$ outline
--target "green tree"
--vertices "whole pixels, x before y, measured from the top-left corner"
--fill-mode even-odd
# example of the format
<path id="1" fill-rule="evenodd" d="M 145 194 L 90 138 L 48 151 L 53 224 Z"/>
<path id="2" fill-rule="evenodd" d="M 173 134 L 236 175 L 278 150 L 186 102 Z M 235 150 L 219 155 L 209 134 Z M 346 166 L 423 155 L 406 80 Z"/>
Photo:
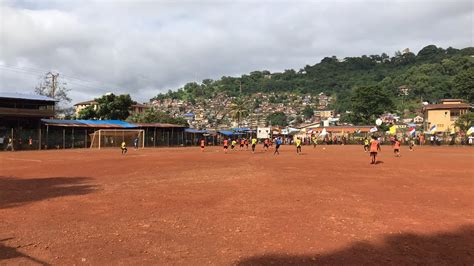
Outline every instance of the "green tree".
<path id="1" fill-rule="evenodd" d="M 456 97 L 464 99 L 471 103 L 474 102 L 474 67 L 469 69 L 461 72 L 455 76 L 453 81 L 454 93 Z"/>
<path id="2" fill-rule="evenodd" d="M 309 119 L 314 116 L 314 111 L 312 107 L 308 106 L 307 106 L 303 109 L 302 113 L 305 118 L 305 119 Z"/>
<path id="3" fill-rule="evenodd" d="M 97 119 L 97 114 L 96 110 L 95 110 L 93 105 L 90 105 L 86 107 L 79 111 L 78 116 L 77 114 L 77 119 L 85 119 L 83 120 Z"/>
<path id="4" fill-rule="evenodd" d="M 472 126 L 474 126 L 474 112 L 469 112 L 467 113 L 462 115 L 456 120 L 455 125 L 457 127 L 462 131 L 465 132 Z"/>
<path id="5" fill-rule="evenodd" d="M 270 114 L 266 119 L 268 125 L 277 126 L 287 126 L 288 124 L 288 119 L 285 113 L 281 112 L 277 112 Z"/>
<path id="6" fill-rule="evenodd" d="M 352 103 L 351 110 L 352 108 L 351 122 L 355 124 L 364 124 L 368 125 L 373 124 L 376 119 L 382 114 L 387 111 L 391 111 L 393 108 L 393 102 L 389 94 L 380 88 L 376 86 L 369 87 L 359 87 L 355 89 L 353 93 L 351 99 Z"/>
<path id="7" fill-rule="evenodd" d="M 128 120 L 132 122 L 143 123 L 168 123 L 181 125 L 188 126 L 187 122 L 184 118 L 180 117 L 173 117 L 170 115 L 164 112 L 159 111 L 153 108 L 150 108 L 143 113 L 130 116 Z"/>
<path id="8" fill-rule="evenodd" d="M 97 110 L 96 111 L 98 119 L 117 120 L 126 120 L 130 113 L 130 109 L 132 104 L 134 103 L 131 98 L 129 94 L 119 95 L 117 96 L 111 93 L 103 96 L 95 100 L 98 102 Z"/>
<path id="9" fill-rule="evenodd" d="M 239 127 L 240 126 L 240 122 L 249 115 L 249 109 L 244 100 L 242 97 L 238 97 L 234 99 L 235 100 L 231 103 L 230 110 L 230 114 L 233 120 L 238 122 L 237 123 Z"/>

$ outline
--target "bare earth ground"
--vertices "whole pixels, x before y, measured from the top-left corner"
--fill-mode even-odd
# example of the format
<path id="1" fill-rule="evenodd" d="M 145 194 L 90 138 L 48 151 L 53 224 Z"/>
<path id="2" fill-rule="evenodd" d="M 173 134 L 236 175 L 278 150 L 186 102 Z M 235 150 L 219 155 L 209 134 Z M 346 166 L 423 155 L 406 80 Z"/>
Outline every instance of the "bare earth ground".
<path id="1" fill-rule="evenodd" d="M 0 153 L 0 264 L 91 264 L 95 265 L 172 264 L 176 265 L 227 264 L 253 265 L 266 264 L 392 264 L 473 265 L 474 259 L 474 147 L 418 147 L 414 153 L 402 146 L 402 158 L 393 157 L 391 147 L 383 146 L 379 164 L 370 166 L 368 154 L 364 153 L 361 146 L 303 146 L 303 155 L 297 157 L 294 147 L 284 146 L 279 157 L 259 147 L 256 154 L 246 151 L 235 151 L 224 154 L 219 147 L 208 147 L 203 154 L 196 148 L 172 148 L 132 150 L 122 157 L 119 150 L 73 150 Z"/>

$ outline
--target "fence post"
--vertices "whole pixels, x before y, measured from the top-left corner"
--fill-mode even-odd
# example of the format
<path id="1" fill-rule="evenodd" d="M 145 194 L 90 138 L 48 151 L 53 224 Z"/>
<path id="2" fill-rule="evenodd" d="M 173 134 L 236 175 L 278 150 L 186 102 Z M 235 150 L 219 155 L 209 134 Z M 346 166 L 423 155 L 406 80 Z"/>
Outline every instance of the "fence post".
<path id="1" fill-rule="evenodd" d="M 63 149 L 65 149 L 65 128 L 63 128 Z"/>
<path id="2" fill-rule="evenodd" d="M 48 149 L 49 141 L 49 125 L 47 125 L 46 128 L 46 146 L 45 144 L 46 149 Z"/>
<path id="3" fill-rule="evenodd" d="M 42 145 L 41 137 L 42 139 L 41 132 L 41 125 L 40 125 L 39 129 L 38 132 L 39 130 L 38 136 L 39 134 L 39 139 L 38 146 L 39 144 L 38 150 L 41 150 L 41 143 Z"/>

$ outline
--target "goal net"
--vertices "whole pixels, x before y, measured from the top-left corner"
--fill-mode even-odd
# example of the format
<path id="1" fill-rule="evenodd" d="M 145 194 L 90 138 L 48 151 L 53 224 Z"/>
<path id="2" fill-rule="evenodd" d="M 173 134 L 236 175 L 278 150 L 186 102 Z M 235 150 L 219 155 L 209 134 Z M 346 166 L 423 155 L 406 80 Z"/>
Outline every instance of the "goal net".
<path id="1" fill-rule="evenodd" d="M 136 142 L 138 148 L 144 148 L 144 130 L 119 129 L 102 129 L 96 131 L 90 135 L 91 139 L 91 144 L 90 148 L 105 148 L 120 147 L 122 142 L 126 143 L 127 147 L 134 147 Z"/>

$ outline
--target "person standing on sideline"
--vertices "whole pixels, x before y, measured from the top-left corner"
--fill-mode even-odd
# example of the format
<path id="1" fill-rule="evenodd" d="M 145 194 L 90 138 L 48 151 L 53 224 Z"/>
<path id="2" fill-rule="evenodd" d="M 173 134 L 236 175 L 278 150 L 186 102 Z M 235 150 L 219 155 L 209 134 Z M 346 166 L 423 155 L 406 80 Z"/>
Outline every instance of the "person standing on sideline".
<path id="1" fill-rule="evenodd" d="M 137 149 L 138 149 L 138 144 L 139 140 L 138 136 L 134 138 L 134 148 Z"/>
<path id="2" fill-rule="evenodd" d="M 205 140 L 203 139 L 201 139 L 200 144 L 201 152 L 204 152 L 205 144 Z"/>
<path id="3" fill-rule="evenodd" d="M 301 148 L 302 142 L 301 138 L 298 137 L 295 141 L 296 148 L 297 154 L 301 154 Z"/>
<path id="4" fill-rule="evenodd" d="M 257 139 L 256 138 L 252 138 L 251 142 L 252 146 L 252 153 L 255 153 L 255 148 L 257 143 Z"/>
<path id="5" fill-rule="evenodd" d="M 279 139 L 278 137 L 275 141 L 275 148 L 274 155 L 277 154 L 279 155 L 280 154 L 279 151 L 280 145 L 282 144 L 282 140 L 280 136 Z"/>
<path id="6" fill-rule="evenodd" d="M 29 136 L 28 141 L 29 149 L 32 149 L 33 147 L 33 140 L 31 136 Z"/>
<path id="7" fill-rule="evenodd" d="M 381 151 L 380 144 L 379 140 L 378 142 L 376 135 L 372 136 L 372 139 L 370 143 L 370 150 L 371 164 L 376 164 L 377 160 L 377 155 L 378 151 Z"/>
<path id="8" fill-rule="evenodd" d="M 5 149 L 6 152 L 8 149 L 11 149 L 12 153 L 14 151 L 13 140 L 13 138 L 12 137 L 8 137 L 7 141 L 7 145 Z"/>

